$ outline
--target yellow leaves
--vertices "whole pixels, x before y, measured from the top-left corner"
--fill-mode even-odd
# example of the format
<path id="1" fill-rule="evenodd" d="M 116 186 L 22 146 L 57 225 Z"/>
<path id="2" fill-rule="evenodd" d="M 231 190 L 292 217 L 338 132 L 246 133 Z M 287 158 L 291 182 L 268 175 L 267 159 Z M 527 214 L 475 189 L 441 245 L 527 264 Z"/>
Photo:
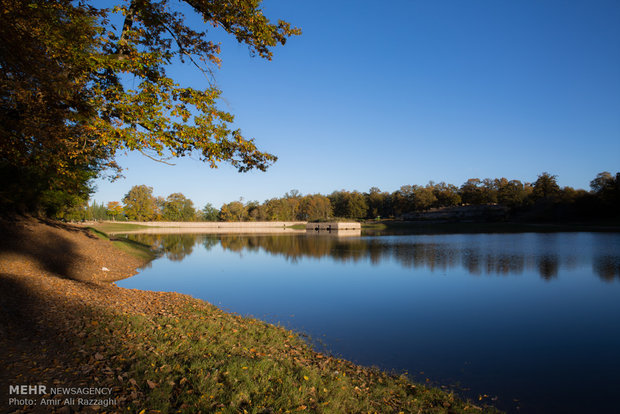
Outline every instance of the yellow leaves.
<path id="1" fill-rule="evenodd" d="M 308 381 L 309 379 L 309 377 L 304 375 L 303 377 L 305 381 Z"/>

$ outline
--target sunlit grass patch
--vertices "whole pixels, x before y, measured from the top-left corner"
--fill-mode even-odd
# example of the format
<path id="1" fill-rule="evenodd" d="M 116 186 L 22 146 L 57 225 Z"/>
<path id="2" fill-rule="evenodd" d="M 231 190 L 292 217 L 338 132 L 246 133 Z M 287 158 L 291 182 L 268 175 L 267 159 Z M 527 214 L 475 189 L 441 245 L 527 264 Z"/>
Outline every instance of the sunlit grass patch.
<path id="1" fill-rule="evenodd" d="M 130 223 L 114 222 L 116 223 L 105 222 L 101 222 L 103 223 L 98 223 L 89 228 L 97 230 L 103 232 L 107 233 L 114 232 L 119 232 L 135 230 L 153 228 L 153 227 Z"/>
<path id="2" fill-rule="evenodd" d="M 146 244 L 120 236 L 110 236 L 99 227 L 88 227 L 89 232 L 90 231 L 99 238 L 105 240 L 110 240 L 115 247 L 135 257 L 137 257 L 147 262 L 152 260 L 157 256 L 150 246 Z"/>
<path id="3" fill-rule="evenodd" d="M 225 313 L 207 303 L 184 308 L 178 315 L 161 315 L 153 317 L 142 315 L 108 315 L 104 324 L 115 335 L 109 339 L 107 351 L 122 363 L 122 371 L 126 373 L 125 386 L 134 387 L 143 397 L 131 402 L 130 409 L 138 411 L 144 408 L 160 410 L 164 412 L 214 412 L 237 413 L 290 412 L 303 411 L 332 413 L 347 412 L 422 412 L 427 413 L 468 412 L 473 405 L 460 401 L 451 394 L 412 383 L 404 377 L 393 376 L 314 352 L 307 343 L 291 331 L 253 319 Z M 497 412 L 485 407 L 484 412 Z"/>

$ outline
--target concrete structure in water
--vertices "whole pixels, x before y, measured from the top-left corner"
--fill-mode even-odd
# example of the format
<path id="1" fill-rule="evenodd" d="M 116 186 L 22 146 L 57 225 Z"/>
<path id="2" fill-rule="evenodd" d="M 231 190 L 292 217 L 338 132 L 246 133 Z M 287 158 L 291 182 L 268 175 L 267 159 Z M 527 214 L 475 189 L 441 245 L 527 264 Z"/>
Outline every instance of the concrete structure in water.
<path id="1" fill-rule="evenodd" d="M 293 221 L 289 222 L 277 221 L 270 222 L 118 222 L 118 223 L 139 225 L 145 228 L 130 230 L 121 230 L 114 232 L 109 232 L 109 234 L 147 233 L 158 234 L 211 233 L 297 233 L 331 232 L 340 236 L 361 235 L 361 224 L 356 222 L 332 222 L 310 223 L 302 221 Z M 305 226 L 305 230 L 301 229 L 293 229 L 292 226 Z M 110 223 L 116 223 L 112 221 L 106 221 Z"/>
<path id="2" fill-rule="evenodd" d="M 329 231 L 352 230 L 361 230 L 361 224 L 357 222 L 319 222 L 315 223 L 306 223 L 306 231 Z"/>
<path id="3" fill-rule="evenodd" d="M 308 222 L 302 221 L 267 221 L 245 222 L 177 222 L 155 221 L 148 222 L 130 221 L 118 222 L 106 221 L 104 222 L 111 223 L 136 224 L 142 226 L 164 228 L 181 228 L 204 229 L 256 229 L 279 228 L 283 228 L 298 225 L 304 225 Z"/>

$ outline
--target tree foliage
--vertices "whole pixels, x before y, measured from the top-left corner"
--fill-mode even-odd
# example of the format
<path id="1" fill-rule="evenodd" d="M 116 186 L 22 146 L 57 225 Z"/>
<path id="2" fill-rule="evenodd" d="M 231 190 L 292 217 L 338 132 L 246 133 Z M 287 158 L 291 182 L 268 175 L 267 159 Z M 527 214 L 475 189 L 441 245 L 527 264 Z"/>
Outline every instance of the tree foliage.
<path id="1" fill-rule="evenodd" d="M 106 211 L 108 215 L 112 217 L 114 221 L 115 219 L 123 213 L 123 208 L 121 204 L 116 201 L 112 201 L 107 203 Z"/>
<path id="2" fill-rule="evenodd" d="M 168 221 L 194 221 L 196 218 L 196 212 L 192 201 L 184 196 L 182 193 L 173 193 L 167 197 L 163 204 L 162 215 L 162 219 Z"/>
<path id="3" fill-rule="evenodd" d="M 538 200 L 541 199 L 548 199 L 553 197 L 559 194 L 560 188 L 557 182 L 557 175 L 552 175 L 546 172 L 544 172 L 539 175 L 535 183 L 534 183 L 532 195 L 534 199 Z"/>
<path id="4" fill-rule="evenodd" d="M 357 191 L 350 192 L 345 190 L 335 191 L 328 196 L 333 209 L 333 214 L 337 217 L 356 219 L 366 218 L 368 208 L 365 196 Z"/>
<path id="5" fill-rule="evenodd" d="M 257 201 L 225 203 L 219 210 L 208 204 L 196 215 L 192 215 L 193 203 L 179 192 L 166 197 L 153 197 L 151 187 L 135 186 L 124 199 L 126 206 L 125 215 L 131 219 L 138 219 L 128 200 L 147 199 L 145 211 L 152 207 L 154 212 L 149 219 L 183 221 L 200 220 L 213 221 L 323 221 L 341 218 L 360 219 L 392 218 L 401 219 L 419 219 L 424 217 L 424 212 L 429 210 L 458 208 L 442 212 L 458 219 L 464 210 L 480 212 L 479 217 L 492 219 L 492 211 L 501 211 L 508 214 L 508 218 L 522 220 L 544 220 L 548 221 L 613 217 L 617 217 L 620 203 L 620 173 L 602 172 L 591 183 L 592 192 L 567 187 L 559 188 L 557 177 L 543 172 L 534 184 L 503 178 L 468 179 L 460 188 L 452 184 L 430 182 L 426 185 L 404 185 L 392 193 L 382 191 L 372 186 L 367 193 L 343 190 L 333 192 L 328 196 L 317 194 L 304 195 L 294 189 L 280 197 L 272 198 L 261 203 Z M 182 214 L 182 206 L 187 206 L 188 215 Z M 489 206 L 472 210 L 468 206 Z M 85 210 L 83 206 L 78 215 L 83 218 Z M 139 205 L 135 200 L 132 205 Z M 496 205 L 505 206 L 498 209 Z M 460 201 L 468 200 L 469 204 Z"/>
<path id="6" fill-rule="evenodd" d="M 272 23 L 262 12 L 259 0 L 185 0 L 192 12 L 203 18 L 206 27 L 194 28 L 189 25 L 184 14 L 174 9 L 168 0 L 132 0 L 104 9 L 95 1 L 0 0 L 0 102 L 0 176 L 4 188 L 13 183 L 11 190 L 2 194 L 5 205 L 29 209 L 42 207 L 54 210 L 86 197 L 90 191 L 89 180 L 109 168 L 114 176 L 120 171 L 113 158 L 118 151 L 135 150 L 157 159 L 180 157 L 192 154 L 213 167 L 222 162 L 228 162 L 243 172 L 253 168 L 264 170 L 277 158 L 259 150 L 252 139 L 245 138 L 239 130 L 232 129 L 233 116 L 217 107 L 221 91 L 213 83 L 213 72 L 220 64 L 220 46 L 209 39 L 206 26 L 225 31 L 247 46 L 252 54 L 271 60 L 274 46 L 285 43 L 288 37 L 300 34 L 300 30 L 283 21 Z M 206 75 L 204 85 L 197 88 L 182 84 L 168 75 L 168 67 L 179 62 L 195 67 Z"/>
<path id="7" fill-rule="evenodd" d="M 126 216 L 129 220 L 145 221 L 149 221 L 156 218 L 157 209 L 156 200 L 153 196 L 153 188 L 145 185 L 137 185 L 132 187 L 128 193 L 122 199 L 124 205 L 123 209 Z"/>
<path id="8" fill-rule="evenodd" d="M 298 213 L 296 219 L 304 221 L 324 221 L 330 219 L 333 215 L 333 210 L 329 198 L 320 194 L 315 194 L 313 195 L 307 195 L 301 198 L 301 200 Z"/>
<path id="9" fill-rule="evenodd" d="M 219 210 L 212 205 L 211 203 L 207 203 L 200 213 L 200 219 L 204 221 L 217 221 L 218 219 Z"/>
<path id="10" fill-rule="evenodd" d="M 220 210 L 219 217 L 220 221 L 230 221 L 228 222 L 237 221 L 246 221 L 248 217 L 247 209 L 242 202 L 238 201 L 234 201 L 223 205 Z"/>

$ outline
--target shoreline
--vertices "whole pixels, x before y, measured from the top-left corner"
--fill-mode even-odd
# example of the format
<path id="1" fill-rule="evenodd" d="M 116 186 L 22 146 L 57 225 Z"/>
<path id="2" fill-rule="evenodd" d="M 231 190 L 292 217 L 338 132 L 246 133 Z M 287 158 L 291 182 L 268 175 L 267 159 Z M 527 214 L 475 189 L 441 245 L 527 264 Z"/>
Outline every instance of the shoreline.
<path id="1" fill-rule="evenodd" d="M 3 404 L 21 395 L 3 395 L 15 384 L 42 384 L 48 387 L 109 387 L 114 404 L 92 406 L 81 404 L 54 405 L 56 412 L 149 410 L 172 411 L 272 412 L 295 411 L 334 412 L 466 412 L 470 411 L 497 412 L 494 408 L 477 406 L 443 391 L 414 384 L 404 377 L 399 377 L 316 352 L 296 334 L 286 329 L 257 320 L 227 313 L 204 301 L 182 294 L 125 289 L 115 286 L 114 281 L 135 275 L 135 269 L 149 263 L 118 250 L 110 241 L 102 240 L 80 227 L 31 219 L 1 222 L 5 237 L 0 246 L 0 302 L 5 311 L 0 318 L 0 362 L 7 368 L 0 376 Z M 48 412 L 50 407 L 12 405 L 4 409 L 16 412 Z M 41 394 L 34 398 L 58 400 L 69 396 Z"/>

